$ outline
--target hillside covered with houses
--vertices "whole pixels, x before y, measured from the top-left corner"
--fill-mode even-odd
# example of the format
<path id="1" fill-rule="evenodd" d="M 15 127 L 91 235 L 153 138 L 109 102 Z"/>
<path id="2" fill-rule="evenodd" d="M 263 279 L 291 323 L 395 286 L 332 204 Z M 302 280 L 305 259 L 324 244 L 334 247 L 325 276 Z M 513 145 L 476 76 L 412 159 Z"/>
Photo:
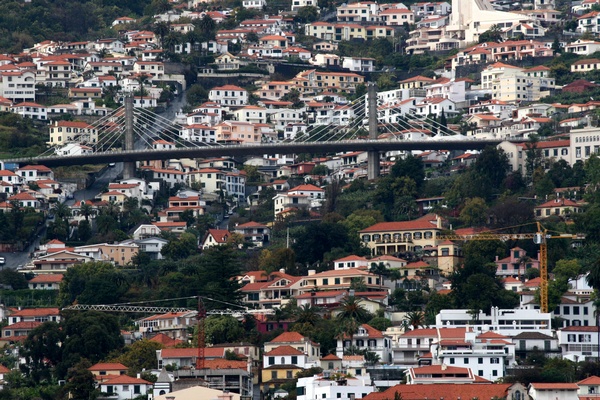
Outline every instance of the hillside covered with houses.
<path id="1" fill-rule="evenodd" d="M 132 98 L 140 139 L 134 150 L 172 151 L 187 146 L 212 146 L 224 149 L 219 156 L 136 161 L 132 177 L 125 174 L 122 162 L 72 167 L 0 162 L 0 343 L 0 399 L 122 399 L 291 400 L 594 399 L 600 392 L 598 298 L 600 287 L 600 132 L 599 123 L 600 5 L 597 0 L 511 2 L 500 0 L 428 2 L 220 0 L 84 1 L 11 0 L 0 3 L 0 160 L 48 154 L 65 157 L 123 150 L 122 126 L 126 99 Z M 227 146 L 350 140 L 400 143 L 487 140 L 496 144 L 481 149 L 395 150 L 379 152 L 379 170 L 369 173 L 369 150 L 233 156 Z"/>

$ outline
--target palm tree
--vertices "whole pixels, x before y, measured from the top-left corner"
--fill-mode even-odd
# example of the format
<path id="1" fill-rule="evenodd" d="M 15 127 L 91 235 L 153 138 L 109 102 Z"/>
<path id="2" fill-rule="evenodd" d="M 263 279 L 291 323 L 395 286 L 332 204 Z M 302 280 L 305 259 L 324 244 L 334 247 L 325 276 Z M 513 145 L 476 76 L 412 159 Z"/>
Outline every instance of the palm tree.
<path id="1" fill-rule="evenodd" d="M 424 325 L 425 320 L 425 316 L 423 312 L 421 311 L 412 311 L 408 313 L 407 313 L 405 317 L 405 321 L 414 329 L 418 329 L 420 327 Z"/>
<path id="2" fill-rule="evenodd" d="M 341 303 L 340 308 L 340 312 L 337 316 L 337 319 L 342 321 L 349 320 L 353 320 L 361 324 L 365 323 L 371 319 L 371 314 L 360 304 L 362 301 L 361 299 L 354 296 L 347 296 Z"/>
<path id="3" fill-rule="evenodd" d="M 398 286 L 398 281 L 402 279 L 402 275 L 400 270 L 398 269 L 391 269 L 389 272 L 389 279 L 393 282 L 395 283 L 395 287 L 397 290 Z"/>
<path id="4" fill-rule="evenodd" d="M 71 210 L 69 206 L 64 203 L 62 203 L 58 202 L 54 204 L 53 209 L 54 215 L 59 219 L 63 219 L 71 215 Z"/>
<path id="5" fill-rule="evenodd" d="M 93 209 L 91 205 L 87 203 L 83 202 L 80 207 L 80 214 L 84 217 L 86 221 L 89 221 L 89 217 L 93 214 Z"/>
<path id="6" fill-rule="evenodd" d="M 597 291 L 600 291 L 600 258 L 599 258 L 591 265 L 590 270 L 586 278 L 587 283 L 593 288 Z"/>
<path id="7" fill-rule="evenodd" d="M 306 304 L 298 308 L 296 316 L 296 322 L 301 323 L 308 323 L 314 326 L 316 325 L 320 318 L 317 307 L 309 304 Z"/>

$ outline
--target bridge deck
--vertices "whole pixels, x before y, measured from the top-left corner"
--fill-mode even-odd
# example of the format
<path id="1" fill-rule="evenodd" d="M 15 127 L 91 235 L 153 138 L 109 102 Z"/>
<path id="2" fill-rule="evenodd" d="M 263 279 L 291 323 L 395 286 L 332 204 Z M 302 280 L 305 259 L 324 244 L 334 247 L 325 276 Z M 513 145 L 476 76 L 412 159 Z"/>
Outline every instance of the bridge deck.
<path id="1" fill-rule="evenodd" d="M 270 143 L 197 147 L 198 148 L 179 148 L 167 150 L 155 150 L 149 149 L 125 151 L 117 151 L 69 156 L 49 156 L 0 160 L 5 163 L 16 163 L 22 165 L 33 164 L 44 165 L 49 167 L 94 164 L 104 164 L 114 162 L 123 162 L 188 158 L 206 158 L 218 156 L 236 156 L 274 154 L 312 153 L 331 153 L 349 151 L 377 151 L 384 152 L 388 151 L 437 150 L 480 150 L 490 145 L 495 146 L 504 140 L 479 140 L 466 138 L 461 140 L 452 139 L 444 140 L 401 141 L 397 140 L 390 141 L 374 140 L 353 140 L 334 142 L 278 143 Z"/>

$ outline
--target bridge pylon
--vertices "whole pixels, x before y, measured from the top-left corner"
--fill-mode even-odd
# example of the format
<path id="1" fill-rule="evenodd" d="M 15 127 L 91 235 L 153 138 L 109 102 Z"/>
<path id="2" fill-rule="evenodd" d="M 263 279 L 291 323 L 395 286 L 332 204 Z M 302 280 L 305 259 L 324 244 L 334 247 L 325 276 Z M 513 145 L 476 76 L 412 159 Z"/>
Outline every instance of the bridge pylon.
<path id="1" fill-rule="evenodd" d="M 130 94 L 125 96 L 124 100 L 125 106 L 125 131 L 123 145 L 123 151 L 130 151 L 134 150 L 134 109 L 133 96 Z M 136 165 L 135 161 L 125 161 L 123 164 L 123 179 L 130 179 L 135 177 L 135 171 Z"/>
<path id="2" fill-rule="evenodd" d="M 374 140 L 378 139 L 378 124 L 377 101 L 377 85 L 373 82 L 369 82 L 367 95 L 368 99 L 367 103 L 368 107 L 367 111 L 368 115 L 369 139 Z M 379 151 L 373 150 L 367 150 L 368 159 L 367 172 L 369 181 L 375 179 L 379 176 L 380 170 L 380 155 Z"/>

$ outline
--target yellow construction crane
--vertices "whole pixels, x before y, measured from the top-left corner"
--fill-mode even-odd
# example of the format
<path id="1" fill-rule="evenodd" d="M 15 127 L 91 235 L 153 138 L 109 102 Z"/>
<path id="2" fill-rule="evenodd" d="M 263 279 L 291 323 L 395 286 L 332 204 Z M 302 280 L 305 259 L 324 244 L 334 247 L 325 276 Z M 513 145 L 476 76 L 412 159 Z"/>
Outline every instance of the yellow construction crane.
<path id="1" fill-rule="evenodd" d="M 581 234 L 568 234 L 564 233 L 552 234 L 538 222 L 536 221 L 537 231 L 530 233 L 502 233 L 495 231 L 486 231 L 478 233 L 463 235 L 454 234 L 442 235 L 438 239 L 447 240 L 467 241 L 474 240 L 498 240 L 502 241 L 532 239 L 535 244 L 539 245 L 540 251 L 540 304 L 541 312 L 545 313 L 549 312 L 548 299 L 548 270 L 547 247 L 547 240 L 552 239 L 561 239 L 582 240 L 586 237 Z"/>

